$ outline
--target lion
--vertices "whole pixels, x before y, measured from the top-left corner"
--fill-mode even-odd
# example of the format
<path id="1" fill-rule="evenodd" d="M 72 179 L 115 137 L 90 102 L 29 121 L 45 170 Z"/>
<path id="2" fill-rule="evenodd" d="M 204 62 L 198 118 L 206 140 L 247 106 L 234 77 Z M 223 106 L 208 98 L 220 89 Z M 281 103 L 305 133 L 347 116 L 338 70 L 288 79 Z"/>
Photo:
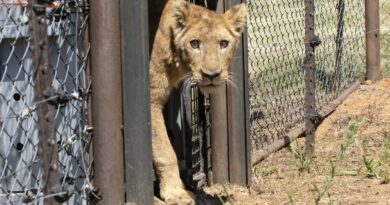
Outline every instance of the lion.
<path id="1" fill-rule="evenodd" d="M 182 79 L 188 79 L 197 84 L 202 93 L 206 94 L 214 92 L 217 87 L 225 84 L 230 77 L 228 68 L 246 23 L 247 9 L 245 4 L 236 5 L 223 14 L 218 14 L 205 8 L 187 2 L 183 0 L 168 0 L 162 13 L 159 26 L 156 33 L 151 55 L 150 66 L 150 93 L 151 113 L 152 143 L 153 163 L 159 182 L 161 199 L 168 204 L 195 204 L 193 194 L 186 190 L 180 177 L 177 158 L 170 142 L 164 122 L 163 109 L 168 100 L 171 91 Z"/>

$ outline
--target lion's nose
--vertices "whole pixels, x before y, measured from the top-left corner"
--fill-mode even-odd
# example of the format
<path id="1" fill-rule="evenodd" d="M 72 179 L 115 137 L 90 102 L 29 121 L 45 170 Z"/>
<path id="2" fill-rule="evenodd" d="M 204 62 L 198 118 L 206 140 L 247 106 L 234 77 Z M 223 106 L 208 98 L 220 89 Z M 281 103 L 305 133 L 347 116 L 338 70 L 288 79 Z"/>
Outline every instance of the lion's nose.
<path id="1" fill-rule="evenodd" d="M 220 75 L 220 71 L 219 70 L 217 71 L 210 72 L 206 72 L 202 70 L 201 72 L 202 72 L 203 77 L 207 78 L 211 80 L 213 80 L 213 79 L 218 77 Z"/>

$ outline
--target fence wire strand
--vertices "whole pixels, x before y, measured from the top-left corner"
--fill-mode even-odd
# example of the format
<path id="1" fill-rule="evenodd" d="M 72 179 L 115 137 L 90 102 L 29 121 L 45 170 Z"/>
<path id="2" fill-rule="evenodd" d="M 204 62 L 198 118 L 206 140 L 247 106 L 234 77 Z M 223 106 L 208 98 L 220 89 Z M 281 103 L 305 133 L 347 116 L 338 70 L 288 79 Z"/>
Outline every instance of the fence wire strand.
<path id="1" fill-rule="evenodd" d="M 41 99 L 34 102 L 34 87 L 31 49 L 28 23 L 29 17 L 29 8 L 22 5 L 4 5 L 15 0 L 0 0 L 0 138 L 0 204 L 43 204 L 43 198 L 63 195 L 64 191 L 71 197 L 62 204 L 87 204 L 90 198 L 88 194 L 91 189 L 92 167 L 92 157 L 90 153 L 91 137 L 88 116 L 88 99 L 90 80 L 87 68 L 89 53 L 89 43 L 85 35 L 88 23 L 88 2 L 84 0 L 65 0 L 57 1 L 58 7 L 47 9 L 47 18 L 49 41 L 49 60 L 53 78 L 50 88 L 55 91 L 54 95 L 46 99 Z M 53 112 L 57 145 L 59 149 L 58 154 L 59 173 L 61 178 L 60 187 L 63 192 L 51 194 L 46 196 L 42 194 L 42 182 L 40 170 L 40 160 L 38 154 L 38 146 L 36 105 L 61 99 L 68 99 L 61 103 L 56 104 Z"/>

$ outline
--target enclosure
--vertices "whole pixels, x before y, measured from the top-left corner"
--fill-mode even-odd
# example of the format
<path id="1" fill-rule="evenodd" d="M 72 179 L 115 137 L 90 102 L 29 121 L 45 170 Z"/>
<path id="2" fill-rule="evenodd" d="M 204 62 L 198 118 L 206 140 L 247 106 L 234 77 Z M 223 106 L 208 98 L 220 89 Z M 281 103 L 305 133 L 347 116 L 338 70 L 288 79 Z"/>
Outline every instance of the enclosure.
<path id="1" fill-rule="evenodd" d="M 141 204 L 153 204 L 153 196 L 157 185 L 152 163 L 148 72 L 150 52 L 161 13 L 166 1 L 154 0 L 109 1 L 67 0 L 34 0 L 30 1 L 0 0 L 0 204 L 118 204 L 126 202 Z M 298 138 L 306 137 L 305 154 L 309 157 L 315 155 L 315 131 L 324 119 L 365 80 L 375 81 L 390 74 L 389 47 L 390 3 L 385 0 L 275 0 L 271 1 L 249 0 L 191 0 L 190 2 L 221 13 L 238 3 L 246 3 L 248 9 L 247 28 L 242 37 L 230 67 L 234 77 L 235 86 L 221 86 L 216 94 L 204 96 L 193 83 L 184 82 L 173 93 L 164 111 L 166 125 L 177 155 L 182 179 L 190 190 L 196 190 L 216 184 L 228 183 L 251 186 L 252 167 Z"/>

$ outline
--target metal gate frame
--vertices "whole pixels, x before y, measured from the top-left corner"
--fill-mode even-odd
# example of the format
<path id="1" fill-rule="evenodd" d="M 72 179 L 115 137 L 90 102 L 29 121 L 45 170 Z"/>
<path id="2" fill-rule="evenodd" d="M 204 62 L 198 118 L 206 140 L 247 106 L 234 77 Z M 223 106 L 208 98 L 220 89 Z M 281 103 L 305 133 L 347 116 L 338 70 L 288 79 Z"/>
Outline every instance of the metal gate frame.
<path id="1" fill-rule="evenodd" d="M 95 181 L 96 187 L 101 189 L 103 196 L 101 204 L 128 202 L 134 202 L 138 204 L 152 204 L 154 195 L 152 163 L 149 97 L 149 76 L 148 71 L 151 40 L 156 24 L 148 19 L 152 9 L 149 5 L 154 1 L 136 0 L 116 2 L 111 2 L 108 7 L 103 1 L 91 1 L 91 63 L 93 83 L 93 109 L 95 172 Z M 211 168 L 214 174 L 213 183 L 224 183 L 229 182 L 241 184 L 248 184 L 250 180 L 250 170 L 249 106 L 246 100 L 248 98 L 246 37 L 242 37 L 241 43 L 234 56 L 231 68 L 237 75 L 237 89 L 225 87 L 226 91 L 219 100 L 222 104 L 220 112 L 213 111 L 213 102 L 211 108 L 211 121 L 221 113 L 225 115 L 221 120 L 225 125 L 222 130 L 225 136 L 217 139 L 218 132 L 211 132 L 211 139 L 224 140 L 218 148 L 217 143 L 211 144 L 212 156 L 218 153 L 224 153 L 223 158 L 211 158 Z M 221 0 L 217 2 L 223 6 L 221 11 L 243 1 L 237 0 Z M 216 169 L 223 161 L 228 161 L 227 166 L 222 166 L 225 170 L 221 172 Z M 223 176 L 224 180 L 216 181 L 217 176 Z M 210 130 L 214 129 L 216 123 L 213 123 Z M 203 142 L 207 142 L 207 138 L 203 138 Z M 208 164 L 203 170 L 209 169 Z M 115 166 L 115 171 L 111 168 Z"/>
<path id="2" fill-rule="evenodd" d="M 153 184 L 154 174 L 153 176 L 151 137 L 151 128 L 149 90 L 149 36 L 148 1 L 143 0 L 120 0 L 121 29 L 122 61 L 122 72 L 123 112 L 123 124 L 125 167 L 125 182 L 126 201 L 138 204 L 153 204 L 153 199 L 154 193 Z"/>

